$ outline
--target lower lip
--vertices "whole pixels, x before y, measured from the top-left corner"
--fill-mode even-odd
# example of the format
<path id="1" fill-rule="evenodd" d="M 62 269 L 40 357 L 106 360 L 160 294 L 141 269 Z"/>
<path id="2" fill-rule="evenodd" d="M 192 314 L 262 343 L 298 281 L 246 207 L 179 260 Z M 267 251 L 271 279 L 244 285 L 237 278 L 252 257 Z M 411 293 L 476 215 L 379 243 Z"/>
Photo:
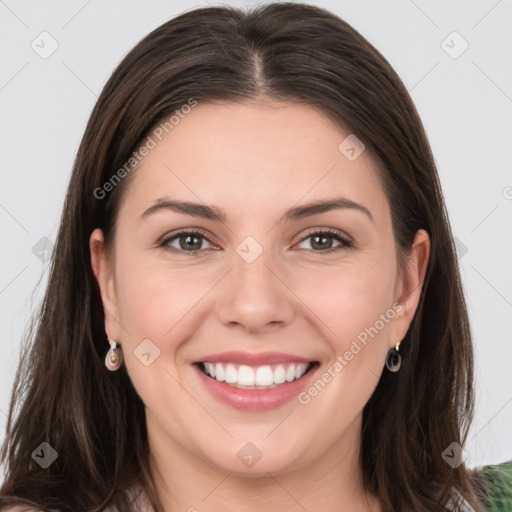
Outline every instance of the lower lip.
<path id="1" fill-rule="evenodd" d="M 195 371 L 199 374 L 201 380 L 204 384 L 209 392 L 222 402 L 236 409 L 261 411 L 274 409 L 279 407 L 290 400 L 298 396 L 308 384 L 318 368 L 318 363 L 300 378 L 291 382 L 284 383 L 274 388 L 266 390 L 248 389 L 242 389 L 234 387 L 210 377 L 203 373 L 197 364 L 194 364 Z"/>

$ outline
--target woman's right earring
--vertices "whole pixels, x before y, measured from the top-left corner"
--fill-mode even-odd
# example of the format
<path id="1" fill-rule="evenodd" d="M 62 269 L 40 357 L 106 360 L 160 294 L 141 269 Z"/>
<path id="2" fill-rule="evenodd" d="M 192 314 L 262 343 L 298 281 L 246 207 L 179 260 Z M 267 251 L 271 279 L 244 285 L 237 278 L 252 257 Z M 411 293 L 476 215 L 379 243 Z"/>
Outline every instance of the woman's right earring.
<path id="1" fill-rule="evenodd" d="M 110 348 L 105 358 L 105 365 L 108 370 L 113 371 L 118 370 L 121 365 L 122 361 L 122 354 L 115 341 L 109 339 Z"/>
<path id="2" fill-rule="evenodd" d="M 390 371 L 394 373 L 400 369 L 402 358 L 401 354 L 398 352 L 401 341 L 396 344 L 397 345 L 389 350 L 386 359 L 386 368 Z"/>

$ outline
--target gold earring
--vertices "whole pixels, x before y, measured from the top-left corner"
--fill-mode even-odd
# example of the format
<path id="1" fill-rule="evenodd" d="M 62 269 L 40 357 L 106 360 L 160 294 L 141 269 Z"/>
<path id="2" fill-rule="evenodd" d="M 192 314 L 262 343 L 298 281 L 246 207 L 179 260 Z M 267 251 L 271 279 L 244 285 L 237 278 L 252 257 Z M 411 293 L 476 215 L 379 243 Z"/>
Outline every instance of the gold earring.
<path id="1" fill-rule="evenodd" d="M 120 346 L 117 348 L 117 342 L 112 340 L 108 339 L 109 345 L 110 343 L 110 348 L 105 358 L 105 365 L 108 370 L 113 371 L 118 370 L 122 363 L 122 354 L 120 350 Z"/>

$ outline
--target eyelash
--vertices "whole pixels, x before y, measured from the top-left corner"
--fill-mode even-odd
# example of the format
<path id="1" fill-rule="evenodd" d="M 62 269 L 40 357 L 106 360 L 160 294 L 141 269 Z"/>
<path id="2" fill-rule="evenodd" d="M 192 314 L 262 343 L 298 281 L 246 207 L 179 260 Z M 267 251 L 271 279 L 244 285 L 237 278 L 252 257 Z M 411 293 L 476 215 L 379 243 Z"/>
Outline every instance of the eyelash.
<path id="1" fill-rule="evenodd" d="M 321 254 L 325 254 L 355 247 L 352 241 L 345 237 L 338 231 L 330 229 L 326 229 L 324 230 L 314 231 L 302 238 L 299 242 L 300 243 L 315 235 L 326 235 L 330 238 L 334 238 L 342 244 L 330 249 L 316 251 L 312 249 L 308 250 Z M 185 234 L 197 236 L 204 239 L 210 243 L 213 243 L 204 234 L 199 231 L 189 230 L 185 228 L 166 237 L 159 242 L 158 246 L 173 252 L 184 253 L 195 257 L 197 254 L 206 249 L 202 249 L 193 251 L 187 251 L 167 246 L 172 241 Z"/>

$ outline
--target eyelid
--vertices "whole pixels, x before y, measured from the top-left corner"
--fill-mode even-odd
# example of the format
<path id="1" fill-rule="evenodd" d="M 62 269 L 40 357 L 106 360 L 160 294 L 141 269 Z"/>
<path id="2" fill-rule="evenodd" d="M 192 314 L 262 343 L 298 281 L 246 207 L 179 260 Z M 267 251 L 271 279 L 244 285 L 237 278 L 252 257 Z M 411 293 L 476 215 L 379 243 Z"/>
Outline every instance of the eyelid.
<path id="1" fill-rule="evenodd" d="M 337 229 L 331 228 L 326 228 L 316 227 L 318 228 L 313 228 L 306 233 L 300 240 L 300 242 L 304 241 L 307 238 L 315 234 L 326 234 L 338 237 L 342 239 L 348 243 L 354 243 L 354 240 L 349 235 L 342 231 Z"/>
<path id="2" fill-rule="evenodd" d="M 188 227 L 180 228 L 176 230 L 170 232 L 163 235 L 159 241 L 160 242 L 165 239 L 169 240 L 170 239 L 178 236 L 181 234 L 199 234 L 210 241 L 209 236 L 202 228 Z"/>

